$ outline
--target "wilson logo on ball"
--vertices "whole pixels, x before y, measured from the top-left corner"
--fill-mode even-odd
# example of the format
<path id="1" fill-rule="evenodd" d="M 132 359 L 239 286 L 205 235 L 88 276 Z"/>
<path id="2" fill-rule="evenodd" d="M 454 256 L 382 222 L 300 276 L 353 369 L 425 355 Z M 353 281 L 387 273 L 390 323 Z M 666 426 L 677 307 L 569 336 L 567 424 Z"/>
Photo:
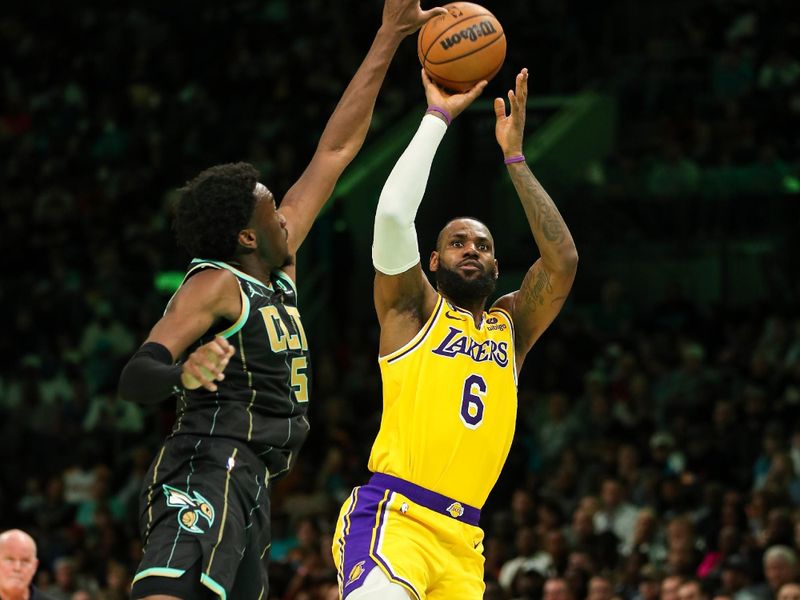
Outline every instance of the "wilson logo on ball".
<path id="1" fill-rule="evenodd" d="M 506 40 L 502 25 L 493 14 L 480 5 L 468 2 L 454 2 L 443 6 L 448 12 L 431 19 L 420 30 L 417 40 L 417 52 L 420 62 L 430 79 L 444 88 L 458 92 L 464 92 L 483 80 L 489 80 L 497 74 L 504 62 L 506 51 Z"/>
<path id="2" fill-rule="evenodd" d="M 497 30 L 491 22 L 486 20 L 455 33 L 451 36 L 441 40 L 440 43 L 445 51 L 462 41 L 467 41 L 475 42 L 479 38 L 497 33 Z"/>

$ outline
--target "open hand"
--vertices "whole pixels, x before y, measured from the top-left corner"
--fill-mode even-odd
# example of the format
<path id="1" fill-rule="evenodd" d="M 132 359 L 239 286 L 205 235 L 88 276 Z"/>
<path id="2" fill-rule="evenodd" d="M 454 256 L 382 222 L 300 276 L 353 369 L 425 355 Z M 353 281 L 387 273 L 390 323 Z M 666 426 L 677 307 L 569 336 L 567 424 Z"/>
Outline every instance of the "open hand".
<path id="1" fill-rule="evenodd" d="M 429 20 L 439 15 L 447 14 L 447 10 L 442 7 L 437 7 L 427 10 L 421 9 L 419 0 L 385 0 L 383 11 L 383 26 L 391 28 L 404 36 L 410 35 L 418 30 Z"/>
<path id="2" fill-rule="evenodd" d="M 483 91 L 487 84 L 485 80 L 478 83 L 470 89 L 462 93 L 450 93 L 444 90 L 432 81 L 423 68 L 422 73 L 422 79 L 425 90 L 426 98 L 429 106 L 437 106 L 447 111 L 453 119 L 467 108 Z"/>
<path id="3" fill-rule="evenodd" d="M 528 70 L 524 67 L 516 77 L 515 90 L 509 90 L 508 95 L 510 110 L 510 115 L 506 115 L 505 101 L 501 98 L 494 99 L 494 107 L 496 118 L 496 124 L 495 131 L 497 140 L 506 158 L 522 154 L 522 144 L 526 113 Z"/>
<path id="4" fill-rule="evenodd" d="M 225 378 L 224 370 L 234 353 L 235 349 L 226 339 L 218 336 L 211 341 L 197 348 L 187 359 L 182 366 L 181 382 L 186 389 L 193 390 L 202 387 L 213 392 L 218 390 L 215 381 L 221 381 Z"/>

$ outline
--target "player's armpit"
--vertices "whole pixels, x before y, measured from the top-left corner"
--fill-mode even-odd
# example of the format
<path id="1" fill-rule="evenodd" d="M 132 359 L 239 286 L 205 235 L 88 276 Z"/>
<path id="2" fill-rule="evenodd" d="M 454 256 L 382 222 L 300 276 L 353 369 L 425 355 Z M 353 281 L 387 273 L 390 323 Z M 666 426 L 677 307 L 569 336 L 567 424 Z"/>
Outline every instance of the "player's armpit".
<path id="1" fill-rule="evenodd" d="M 389 275 L 376 271 L 374 283 L 374 297 L 375 307 L 381 329 L 380 348 L 380 356 L 388 354 L 400 348 L 414 337 L 433 312 L 438 296 L 422 270 L 421 265 L 418 263 L 405 272 L 395 275 Z"/>

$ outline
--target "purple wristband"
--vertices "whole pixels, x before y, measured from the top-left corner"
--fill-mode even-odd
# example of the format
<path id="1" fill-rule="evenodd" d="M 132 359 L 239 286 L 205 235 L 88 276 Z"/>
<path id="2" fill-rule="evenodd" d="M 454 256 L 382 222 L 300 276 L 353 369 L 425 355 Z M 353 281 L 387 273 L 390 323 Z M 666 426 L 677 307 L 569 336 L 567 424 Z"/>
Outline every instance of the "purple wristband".
<path id="1" fill-rule="evenodd" d="M 504 164 L 508 165 L 516 163 L 525 162 L 526 160 L 524 155 L 520 154 L 521 155 L 517 155 L 509 157 L 504 159 Z"/>
<path id="2" fill-rule="evenodd" d="M 435 112 L 439 113 L 444 119 L 448 126 L 452 123 L 452 118 L 448 112 L 444 109 L 440 107 L 434 105 L 430 105 L 426 110 L 426 114 L 428 113 Z"/>

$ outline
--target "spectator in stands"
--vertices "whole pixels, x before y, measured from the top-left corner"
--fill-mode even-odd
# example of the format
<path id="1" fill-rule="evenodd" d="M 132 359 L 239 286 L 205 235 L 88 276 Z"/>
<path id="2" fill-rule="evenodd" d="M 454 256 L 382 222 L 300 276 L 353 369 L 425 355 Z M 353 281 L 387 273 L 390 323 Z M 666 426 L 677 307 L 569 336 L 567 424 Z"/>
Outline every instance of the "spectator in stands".
<path id="1" fill-rule="evenodd" d="M 566 580 L 560 577 L 551 577 L 546 580 L 544 584 L 542 600 L 575 600 L 575 597 L 569 587 Z"/>
<path id="2" fill-rule="evenodd" d="M 703 589 L 699 581 L 695 579 L 690 579 L 681 584 L 678 590 L 678 600 L 708 600 L 708 595 Z"/>
<path id="3" fill-rule="evenodd" d="M 589 580 L 587 600 L 611 600 L 614 595 L 614 591 L 611 580 L 607 577 L 600 575 L 595 575 Z"/>
<path id="4" fill-rule="evenodd" d="M 794 582 L 790 582 L 783 585 L 779 588 L 776 598 L 776 600 L 800 600 L 800 585 Z"/>
<path id="5" fill-rule="evenodd" d="M 763 556 L 763 568 L 765 581 L 744 588 L 735 594 L 734 600 L 775 600 L 778 590 L 785 584 L 795 582 L 797 575 L 797 554 L 791 547 L 780 545 L 768 547 Z"/>
<path id="6" fill-rule="evenodd" d="M 47 600 L 51 598 L 39 591 L 32 583 L 39 564 L 37 553 L 36 543 L 30 535 L 17 529 L 0 532 L 0 597 L 4 600 Z"/>
<path id="7" fill-rule="evenodd" d="M 663 579 L 661 583 L 660 594 L 660 600 L 679 600 L 679 592 L 680 586 L 684 583 L 685 579 L 680 575 L 670 574 Z"/>
<path id="8" fill-rule="evenodd" d="M 626 501 L 622 484 L 618 479 L 610 477 L 603 480 L 600 491 L 601 503 L 600 508 L 594 516 L 595 531 L 599 533 L 610 532 L 616 536 L 621 548 L 632 547 L 638 511 L 635 506 Z"/>

